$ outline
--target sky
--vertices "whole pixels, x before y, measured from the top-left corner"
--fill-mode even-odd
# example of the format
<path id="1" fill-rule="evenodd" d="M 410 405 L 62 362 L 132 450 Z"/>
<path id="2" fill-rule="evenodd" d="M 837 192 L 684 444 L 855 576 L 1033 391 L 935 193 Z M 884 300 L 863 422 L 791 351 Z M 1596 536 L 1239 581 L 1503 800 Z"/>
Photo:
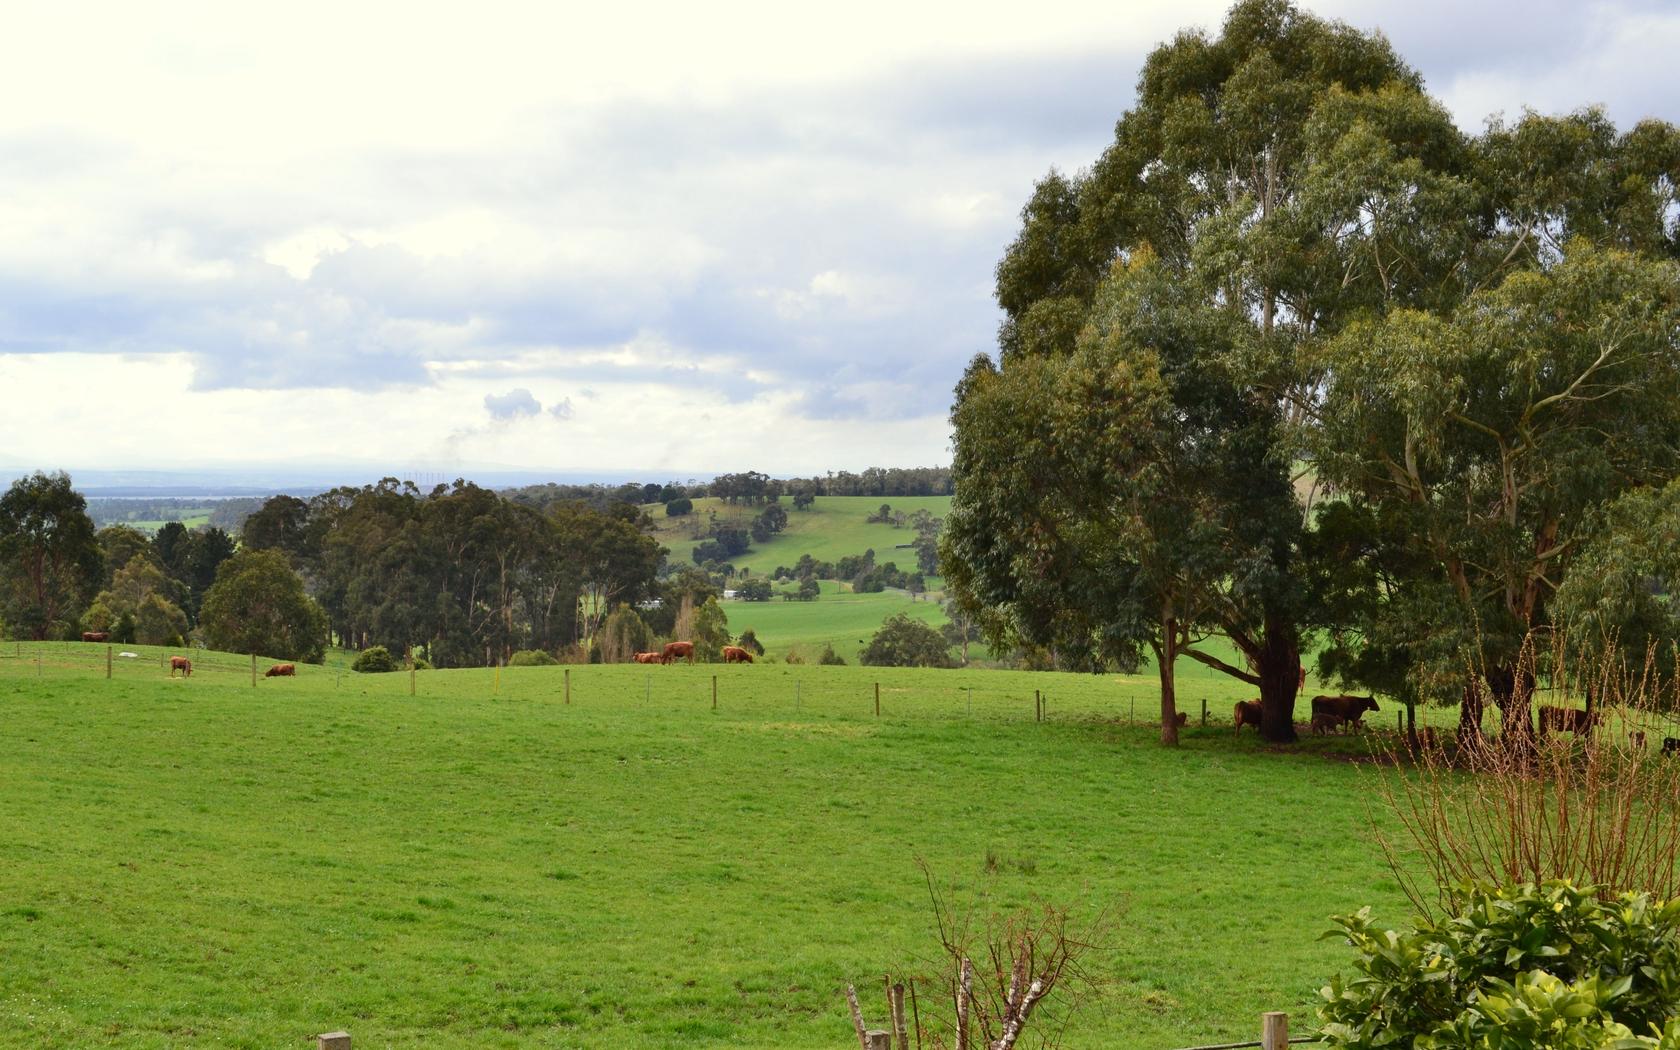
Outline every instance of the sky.
<path id="1" fill-rule="evenodd" d="M 395 474 L 500 468 L 665 476 L 751 468 L 781 475 L 948 463 L 950 391 L 967 360 L 995 348 L 992 272 L 1035 181 L 1053 167 L 1074 172 L 1096 159 L 1132 98 L 1142 57 L 1186 25 L 1217 31 L 1226 2 L 847 3 L 513 4 L 40 4 L 9 10 L 0 68 L 0 467 L 237 468 L 243 464 L 357 463 Z M 1647 115 L 1679 122 L 1680 0 L 1597 3 L 1329 0 L 1306 8 L 1387 35 L 1467 131 L 1494 115 L 1601 105 L 1624 127 Z"/>

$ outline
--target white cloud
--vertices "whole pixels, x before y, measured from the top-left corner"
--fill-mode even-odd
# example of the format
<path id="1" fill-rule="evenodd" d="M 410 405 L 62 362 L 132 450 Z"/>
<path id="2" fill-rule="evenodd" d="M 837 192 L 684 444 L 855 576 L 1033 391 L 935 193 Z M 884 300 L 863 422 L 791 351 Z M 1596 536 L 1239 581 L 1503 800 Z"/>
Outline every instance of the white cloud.
<path id="1" fill-rule="evenodd" d="M 992 269 L 1034 180 L 1052 165 L 1071 171 L 1093 162 L 1130 98 L 1142 55 L 1186 24 L 1217 27 L 1227 0 L 1151 5 L 1055 1 L 1046 6 L 863 0 L 842 12 L 768 2 L 615 7 L 491 2 L 443 13 L 399 4 L 298 3 L 277 19 L 237 5 L 28 5 L 9 14 L 0 93 L 29 103 L 0 108 L 0 376 L 77 399 L 23 398 L 0 419 L 0 450 L 51 458 L 96 432 L 134 436 L 110 452 L 134 465 L 245 456 L 336 457 L 348 446 L 399 462 L 463 455 L 551 468 L 604 465 L 812 470 L 943 459 L 949 390 L 967 359 L 993 344 Z M 1471 130 L 1489 110 L 1560 109 L 1603 100 L 1623 123 L 1650 112 L 1677 117 L 1667 66 L 1680 42 L 1680 12 L 1653 2 L 1495 4 L 1323 0 L 1314 10 L 1385 30 Z M 535 411 L 493 401 L 523 390 Z"/>

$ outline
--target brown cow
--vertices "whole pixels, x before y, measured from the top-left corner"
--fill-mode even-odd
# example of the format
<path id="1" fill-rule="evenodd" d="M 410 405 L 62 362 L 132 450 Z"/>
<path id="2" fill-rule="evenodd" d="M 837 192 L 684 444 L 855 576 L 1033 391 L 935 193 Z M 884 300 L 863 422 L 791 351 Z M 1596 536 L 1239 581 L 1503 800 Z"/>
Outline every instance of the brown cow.
<path id="1" fill-rule="evenodd" d="M 1343 695 L 1336 696 L 1320 695 L 1311 699 L 1311 708 L 1313 715 L 1328 714 L 1336 716 L 1343 722 L 1355 729 L 1362 729 L 1362 716 L 1365 711 L 1377 712 L 1379 709 L 1374 697 Z"/>
<path id="2" fill-rule="evenodd" d="M 1550 731 L 1566 731 L 1581 735 L 1589 734 L 1601 720 L 1598 712 L 1546 705 L 1542 705 L 1539 710 L 1539 730 L 1542 735 Z"/>
<path id="3" fill-rule="evenodd" d="M 633 659 L 635 663 L 642 664 L 654 664 L 662 662 L 662 654 L 659 652 L 639 652 L 634 654 Z"/>
<path id="4" fill-rule="evenodd" d="M 81 640 L 84 642 L 105 642 L 109 641 L 109 632 L 104 631 L 90 632 L 81 632 Z"/>
<path id="5" fill-rule="evenodd" d="M 1314 735 L 1326 735 L 1342 726 L 1345 722 L 1340 716 L 1326 712 L 1314 714 L 1311 720 L 1311 730 Z"/>
<path id="6" fill-rule="evenodd" d="M 738 662 L 751 663 L 755 662 L 752 653 L 744 648 L 737 646 L 726 646 L 721 649 L 725 664 Z"/>
<path id="7" fill-rule="evenodd" d="M 1248 701 L 1239 701 L 1234 706 L 1235 729 L 1238 734 L 1244 725 L 1253 725 L 1258 732 L 1261 724 L 1262 712 L 1262 704 L 1260 699 Z"/>
<path id="8" fill-rule="evenodd" d="M 677 660 L 686 658 L 689 663 L 693 664 L 694 650 L 693 643 L 688 641 L 674 641 L 666 644 L 663 648 L 660 661 L 663 664 L 669 664 Z"/>
<path id="9" fill-rule="evenodd" d="M 176 656 L 170 658 L 170 677 L 174 679 L 176 670 L 183 671 L 183 677 L 190 677 L 192 669 L 191 661 L 188 658 Z"/>
<path id="10" fill-rule="evenodd" d="M 294 663 L 279 663 L 271 666 L 265 673 L 265 677 L 295 676 L 296 669 Z"/>

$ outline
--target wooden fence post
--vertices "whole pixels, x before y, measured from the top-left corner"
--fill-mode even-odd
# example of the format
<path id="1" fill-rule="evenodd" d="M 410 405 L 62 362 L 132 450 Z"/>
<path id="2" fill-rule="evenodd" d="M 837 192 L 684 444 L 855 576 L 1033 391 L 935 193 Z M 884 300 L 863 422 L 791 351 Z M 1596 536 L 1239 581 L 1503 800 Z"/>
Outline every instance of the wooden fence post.
<path id="1" fill-rule="evenodd" d="M 321 1034 L 317 1036 L 317 1042 L 318 1050 L 351 1050 L 351 1037 L 347 1032 L 341 1031 Z"/>
<path id="2" fill-rule="evenodd" d="M 1286 1013 L 1273 1011 L 1262 1013 L 1262 1033 L 1261 1038 L 1262 1050 L 1288 1050 L 1288 1026 Z"/>
<path id="3" fill-rule="evenodd" d="M 113 674 L 113 646 L 107 645 L 107 659 L 106 676 L 108 680 L 112 678 Z"/>
<path id="4" fill-rule="evenodd" d="M 569 668 L 564 670 L 564 703 L 569 705 L 570 701 L 570 673 Z"/>
<path id="5" fill-rule="evenodd" d="M 1201 725 L 1206 728 L 1208 715 L 1207 700 L 1204 696 L 1201 701 Z"/>
<path id="6" fill-rule="evenodd" d="M 716 711 L 718 706 L 718 677 L 715 673 L 712 677 L 712 710 Z"/>
<path id="7" fill-rule="evenodd" d="M 880 686 L 878 681 L 874 685 L 874 701 L 875 715 L 880 716 Z"/>
<path id="8" fill-rule="evenodd" d="M 1035 707 L 1035 722 L 1041 721 L 1041 695 L 1039 690 L 1035 689 L 1034 697 Z"/>
<path id="9" fill-rule="evenodd" d="M 890 1011 L 897 1044 L 897 1050 L 910 1050 L 907 1024 L 904 1010 L 905 988 L 904 983 L 896 983 L 891 986 L 889 993 Z"/>
<path id="10" fill-rule="evenodd" d="M 251 684 L 254 689 L 257 684 L 257 654 L 251 653 Z"/>

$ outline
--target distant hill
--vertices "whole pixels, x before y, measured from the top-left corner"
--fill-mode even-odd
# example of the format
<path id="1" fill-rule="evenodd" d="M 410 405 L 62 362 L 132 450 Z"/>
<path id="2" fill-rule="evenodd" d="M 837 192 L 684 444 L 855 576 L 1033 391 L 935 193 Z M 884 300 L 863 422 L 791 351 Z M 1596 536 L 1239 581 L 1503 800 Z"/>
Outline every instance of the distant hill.
<path id="1" fill-rule="evenodd" d="M 896 548 L 916 538 L 911 528 L 865 521 L 885 503 L 907 514 L 923 509 L 941 518 L 950 512 L 951 496 L 895 497 L 819 496 L 809 510 L 793 510 L 790 498 L 781 501 L 788 514 L 788 527 L 765 544 L 754 543 L 748 552 L 731 560 L 737 569 L 749 569 L 753 575 L 768 574 L 778 565 L 791 566 L 806 552 L 821 562 L 874 550 L 876 563 L 895 562 L 902 570 L 913 571 L 916 560 L 913 550 Z M 673 563 L 692 564 L 692 549 L 705 537 L 715 512 L 717 522 L 747 527 L 762 507 L 730 505 L 715 497 L 695 500 L 692 514 L 668 519 L 661 503 L 643 507 L 654 519 L 659 541 L 670 549 Z"/>

